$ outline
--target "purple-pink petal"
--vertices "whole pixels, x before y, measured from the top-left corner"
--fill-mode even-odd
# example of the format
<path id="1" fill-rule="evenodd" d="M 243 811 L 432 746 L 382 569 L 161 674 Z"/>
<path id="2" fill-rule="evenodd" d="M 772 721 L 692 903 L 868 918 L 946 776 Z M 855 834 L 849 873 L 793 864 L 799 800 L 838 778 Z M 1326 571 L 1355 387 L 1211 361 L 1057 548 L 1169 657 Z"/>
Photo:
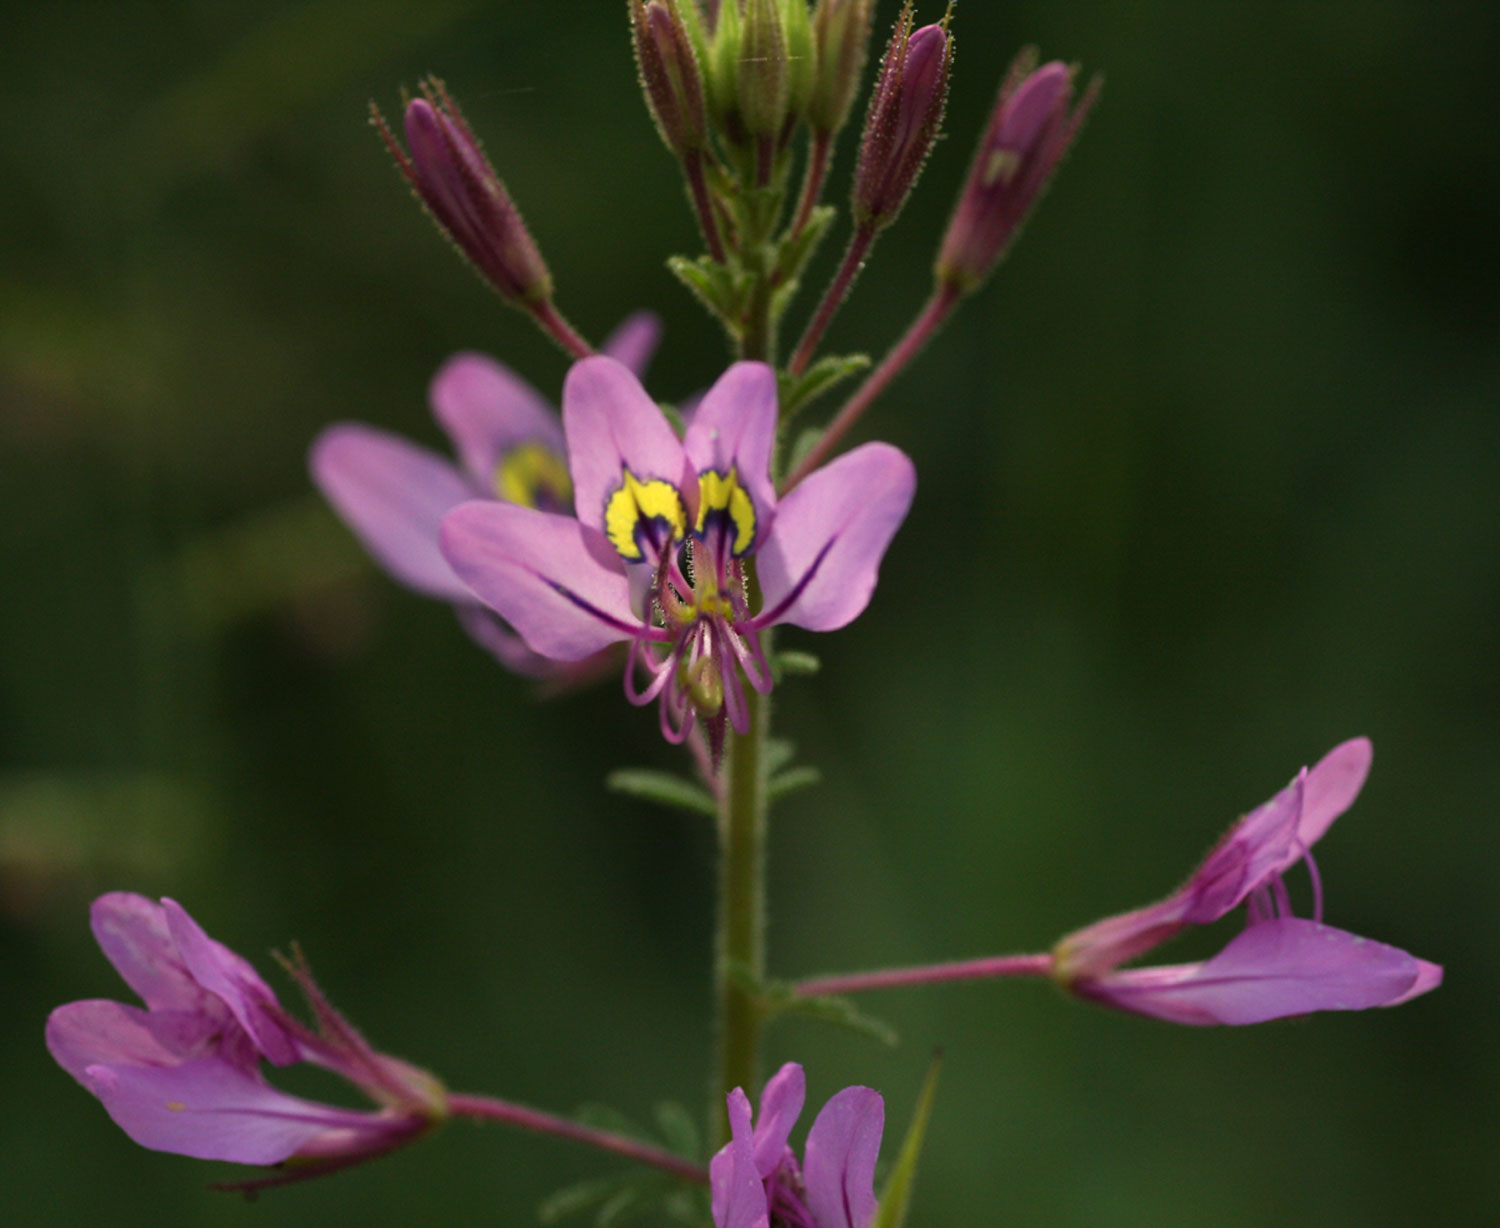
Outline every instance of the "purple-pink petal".
<path id="1" fill-rule="evenodd" d="M 884 1126 L 883 1098 L 870 1088 L 852 1085 L 833 1096 L 822 1109 L 809 1132 L 805 1148 L 803 1170 L 808 1205 L 819 1228 L 868 1228 L 878 1206 L 874 1191 L 874 1174 Z"/>
<path id="2" fill-rule="evenodd" d="M 208 1058 L 170 1066 L 96 1064 L 86 1069 L 83 1082 L 103 1103 L 112 1118 L 136 1143 L 149 1148 L 199 1158 L 262 1165 L 280 1163 L 331 1130 L 364 1130 L 380 1126 L 374 1115 L 309 1102 L 272 1089 L 252 1073 L 218 1059 Z"/>
<path id="3" fill-rule="evenodd" d="M 682 444 L 690 465 L 699 474 L 711 471 L 726 476 L 733 471 L 755 507 L 757 543 L 763 540 L 775 507 L 775 490 L 770 478 L 770 462 L 776 434 L 778 413 L 777 384 L 774 370 L 762 362 L 739 362 L 727 369 L 698 403 Z"/>
<path id="4" fill-rule="evenodd" d="M 90 1086 L 84 1074 L 88 1068 L 100 1064 L 117 1064 L 163 1066 L 177 1064 L 180 1055 L 177 1051 L 162 1044 L 154 1032 L 151 1012 L 109 1000 L 87 1000 L 69 1003 L 54 1010 L 48 1018 L 45 1035 L 48 1050 L 57 1062 L 80 1083 Z"/>
<path id="5" fill-rule="evenodd" d="M 756 1168 L 762 1178 L 769 1178 L 779 1167 L 787 1151 L 788 1139 L 805 1103 L 805 1074 L 800 1064 L 789 1061 L 765 1085 L 762 1091 L 757 1124 L 754 1131 L 754 1151 Z"/>
<path id="6" fill-rule="evenodd" d="M 732 1138 L 713 1158 L 710 1164 L 711 1211 L 716 1228 L 769 1228 L 769 1211 L 761 1176 L 756 1167 L 749 1100 L 742 1089 L 737 1088 L 727 1096 L 727 1106 Z"/>
<path id="7" fill-rule="evenodd" d="M 457 508 L 444 520 L 440 534 L 443 553 L 473 595 L 500 614 L 536 652 L 555 660 L 578 661 L 636 633 L 641 621 L 631 608 L 629 586 L 623 565 L 601 533 L 571 518 L 498 502 L 474 501 Z"/>
<path id="8" fill-rule="evenodd" d="M 864 610 L 874 590 L 882 556 L 907 513 L 915 490 L 915 470 L 910 460 L 897 449 L 882 443 L 868 443 L 842 456 L 802 481 L 780 504 L 772 531 L 758 555 L 758 574 L 765 600 L 758 624 L 785 622 L 817 632 L 845 626 Z"/>
<path id="9" fill-rule="evenodd" d="M 1333 749 L 1308 772 L 1302 811 L 1297 830 L 1298 840 L 1303 849 L 1309 848 L 1321 838 L 1331 825 L 1354 801 L 1364 784 L 1371 766 L 1373 751 L 1372 745 L 1367 738 L 1359 737 L 1345 742 Z"/>
<path id="10" fill-rule="evenodd" d="M 152 1009 L 197 1009 L 203 1000 L 203 992 L 186 967 L 171 936 L 162 906 L 157 902 L 130 892 L 109 892 L 97 898 L 90 907 L 90 923 L 93 934 L 107 958 L 129 987 Z"/>
<path id="11" fill-rule="evenodd" d="M 686 470 L 682 445 L 659 408 L 630 370 L 612 358 L 597 356 L 577 362 L 568 372 L 563 391 L 563 418 L 578 521 L 601 531 L 605 530 L 605 508 L 610 495 L 621 485 L 625 469 L 643 482 L 656 478 L 681 488 Z"/>
<path id="12" fill-rule="evenodd" d="M 435 417 L 450 438 L 471 481 L 480 493 L 494 496 L 496 470 L 505 452 L 525 442 L 540 442 L 561 457 L 564 448 L 561 426 L 552 407 L 533 387 L 503 365 L 480 353 L 464 352 L 450 357 L 434 376 L 429 388 L 429 401 Z M 475 490 L 471 489 L 464 497 L 473 497 Z"/>
<path id="13" fill-rule="evenodd" d="M 661 332 L 661 321 L 652 311 L 635 312 L 620 323 L 600 346 L 600 352 L 626 366 L 639 377 L 643 375 L 658 344 Z"/>
<path id="14" fill-rule="evenodd" d="M 1119 971 L 1074 986 L 1079 994 L 1131 1012 L 1189 1025 L 1241 1025 L 1324 1010 L 1356 1010 L 1397 1004 L 1439 984 L 1442 970 L 1399 949 L 1305 919 L 1282 918 L 1248 926 L 1215 957 L 1203 963 Z"/>
<path id="15" fill-rule="evenodd" d="M 1297 840 L 1298 822 L 1303 811 L 1306 773 L 1305 769 L 1274 797 L 1239 820 L 1201 864 L 1178 895 L 1184 902 L 1183 921 L 1193 924 L 1209 924 L 1227 914 L 1267 880 L 1284 870 L 1305 852 Z"/>
<path id="16" fill-rule="evenodd" d="M 468 593 L 447 564 L 438 547 L 438 528 L 445 513 L 475 495 L 472 486 L 450 462 L 393 434 L 357 423 L 342 423 L 326 429 L 315 442 L 310 453 L 310 472 L 316 485 L 373 557 L 399 582 L 424 594 L 454 601 L 468 599 Z"/>
<path id="17" fill-rule="evenodd" d="M 276 1065 L 289 1065 L 299 1060 L 302 1055 L 289 1023 L 274 994 L 247 961 L 211 938 L 181 906 L 171 899 L 163 899 L 162 905 L 169 932 L 189 972 L 198 983 L 221 1000 L 267 1058 Z"/>

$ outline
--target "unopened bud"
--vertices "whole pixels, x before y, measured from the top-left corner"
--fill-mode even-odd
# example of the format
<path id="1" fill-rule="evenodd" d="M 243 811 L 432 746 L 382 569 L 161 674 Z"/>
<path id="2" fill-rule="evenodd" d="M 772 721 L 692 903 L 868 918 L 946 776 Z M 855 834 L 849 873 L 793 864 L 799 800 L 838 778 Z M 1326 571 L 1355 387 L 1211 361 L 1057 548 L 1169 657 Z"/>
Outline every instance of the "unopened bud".
<path id="1" fill-rule="evenodd" d="M 422 97 L 409 101 L 403 118 L 408 151 L 403 151 L 379 112 L 372 106 L 372 120 L 400 168 L 440 228 L 504 298 L 525 306 L 549 299 L 551 292 L 551 276 L 509 195 L 441 81 L 432 79 L 422 84 Z"/>
<path id="2" fill-rule="evenodd" d="M 1027 51 L 1017 58 L 1003 84 L 990 121 L 982 137 L 939 252 L 935 270 L 939 281 L 965 292 L 978 288 L 999 262 L 1078 131 L 1098 93 L 1100 82 L 1096 76 L 1075 108 L 1073 105 L 1073 70 L 1056 60 L 1035 69 L 1035 52 Z"/>
<path id="3" fill-rule="evenodd" d="M 693 45 L 674 0 L 632 0 L 631 13 L 635 48 L 643 90 L 663 140 L 671 151 L 679 157 L 702 149 L 706 142 L 706 120 L 703 86 Z"/>
<path id="4" fill-rule="evenodd" d="M 737 70 L 737 100 L 745 131 L 753 138 L 775 138 L 779 135 L 788 110 L 789 82 L 787 47 L 778 0 L 745 0 Z"/>
<path id="5" fill-rule="evenodd" d="M 786 117 L 781 136 L 785 138 L 790 135 L 791 127 L 806 114 L 817 77 L 817 54 L 806 0 L 782 0 L 782 26 L 785 40 L 787 60 L 787 90 Z"/>
<path id="6" fill-rule="evenodd" d="M 847 120 L 865 65 L 871 31 L 871 16 L 874 0 L 819 0 L 811 17 L 816 51 L 816 73 L 808 105 L 808 122 L 815 132 L 827 135 L 839 131 Z"/>
<path id="7" fill-rule="evenodd" d="M 853 215 L 857 227 L 878 229 L 893 221 L 910 193 L 938 133 L 946 99 L 952 48 L 945 21 L 912 31 L 912 6 L 909 1 L 898 19 L 867 114 L 853 192 Z"/>

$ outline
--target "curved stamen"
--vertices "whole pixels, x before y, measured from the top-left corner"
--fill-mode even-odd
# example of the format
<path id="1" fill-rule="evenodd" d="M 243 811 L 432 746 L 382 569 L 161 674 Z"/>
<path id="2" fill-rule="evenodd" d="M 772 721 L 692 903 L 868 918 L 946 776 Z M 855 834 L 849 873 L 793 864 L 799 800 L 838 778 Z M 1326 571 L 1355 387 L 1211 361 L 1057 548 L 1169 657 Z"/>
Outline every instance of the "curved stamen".
<path id="1" fill-rule="evenodd" d="M 672 674 L 676 653 L 670 651 L 661 661 L 655 661 L 643 651 L 643 645 L 647 642 L 642 636 L 631 641 L 624 674 L 624 691 L 628 702 L 636 706 L 643 706 L 655 699 Z M 646 672 L 651 680 L 644 690 L 637 688 L 635 677 L 637 667 Z"/>
<path id="2" fill-rule="evenodd" d="M 1310 850 L 1304 849 L 1303 858 L 1306 862 L 1314 893 L 1314 903 L 1313 920 L 1321 925 L 1323 917 L 1323 904 L 1324 900 L 1321 876 Z"/>
<path id="3" fill-rule="evenodd" d="M 1275 905 L 1274 915 L 1286 917 L 1294 916 L 1288 892 L 1283 879 L 1278 874 L 1269 885 Z"/>
<path id="4" fill-rule="evenodd" d="M 749 715 L 740 670 L 724 658 L 728 655 L 720 647 L 715 653 L 721 663 L 721 673 L 725 707 L 729 723 L 736 733 L 743 735 L 749 730 Z M 737 648 L 737 638 L 722 618 L 718 618 L 712 623 L 715 638 L 727 642 L 732 648 Z M 733 653 L 738 658 L 739 652 Z"/>
<path id="5" fill-rule="evenodd" d="M 659 723 L 662 734 L 670 744 L 680 744 L 686 740 L 694 725 L 695 709 L 686 700 L 686 696 L 681 687 L 675 683 L 661 690 L 659 709 Z M 672 672 L 676 672 L 675 665 Z"/>

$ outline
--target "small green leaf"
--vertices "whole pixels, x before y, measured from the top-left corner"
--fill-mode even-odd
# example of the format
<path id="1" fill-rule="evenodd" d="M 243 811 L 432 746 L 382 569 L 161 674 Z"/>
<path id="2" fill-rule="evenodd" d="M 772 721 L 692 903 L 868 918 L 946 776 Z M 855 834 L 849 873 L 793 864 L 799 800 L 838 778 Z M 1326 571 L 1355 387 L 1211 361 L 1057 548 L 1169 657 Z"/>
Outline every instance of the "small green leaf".
<path id="1" fill-rule="evenodd" d="M 783 242 L 779 251 L 776 269 L 777 277 L 784 282 L 795 280 L 828 231 L 838 212 L 833 206 L 824 205 L 816 208 L 810 213 L 807 223 L 798 235 Z"/>
<path id="2" fill-rule="evenodd" d="M 773 775 L 789 764 L 795 756 L 796 750 L 795 744 L 788 739 L 768 738 L 765 744 L 763 752 L 764 769 L 768 775 Z"/>
<path id="3" fill-rule="evenodd" d="M 820 770 L 810 764 L 789 769 L 771 778 L 767 785 L 768 801 L 777 801 L 798 790 L 819 784 L 822 779 Z"/>
<path id="4" fill-rule="evenodd" d="M 667 772 L 642 768 L 624 768 L 609 773 L 604 783 L 610 790 L 662 805 L 712 817 L 717 814 L 717 804 L 709 792 L 691 781 Z"/>
<path id="5" fill-rule="evenodd" d="M 551 1224 L 589 1210 L 606 1202 L 618 1192 L 624 1183 L 636 1174 L 587 1181 L 563 1188 L 545 1198 L 538 1207 L 538 1219 L 545 1224 Z"/>
<path id="6" fill-rule="evenodd" d="M 825 429 L 821 427 L 810 427 L 801 431 L 796 438 L 791 449 L 786 466 L 786 473 L 794 472 L 817 445 L 825 433 Z"/>
<path id="7" fill-rule="evenodd" d="M 624 1114 L 610 1106 L 596 1103 L 589 1103 L 582 1106 L 573 1114 L 574 1120 L 591 1128 L 620 1135 L 640 1141 L 654 1142 L 649 1132 L 644 1129 Z"/>
<path id="8" fill-rule="evenodd" d="M 621 1189 L 601 1205 L 595 1217 L 597 1228 L 612 1228 L 640 1217 L 655 1199 L 654 1192 L 649 1192 L 636 1185 L 630 1185 Z"/>
<path id="9" fill-rule="evenodd" d="M 705 256 L 695 260 L 680 256 L 668 258 L 667 267 L 699 300 L 710 312 L 728 326 L 734 327 L 742 314 L 743 301 L 750 284 L 748 276 L 743 270 L 731 270 Z"/>
<path id="10" fill-rule="evenodd" d="M 858 1033 L 891 1047 L 898 1043 L 899 1037 L 894 1029 L 883 1021 L 861 1012 L 846 998 L 828 996 L 818 997 L 803 997 L 796 994 L 792 986 L 785 982 L 772 982 L 761 986 L 757 991 L 768 1019 L 786 1015 L 805 1017 L 833 1024 Z"/>
<path id="11" fill-rule="evenodd" d="M 870 364 L 869 356 L 862 353 L 847 355 L 828 355 L 818 360 L 799 376 L 782 375 L 779 389 L 781 422 L 788 421 L 813 401 L 847 378 L 867 368 Z"/>
<path id="12" fill-rule="evenodd" d="M 697 1126 L 691 1114 L 682 1104 L 674 1101 L 665 1101 L 656 1106 L 655 1114 L 658 1127 L 663 1139 L 671 1150 L 686 1157 L 695 1158 L 700 1154 L 700 1140 Z"/>
<path id="13" fill-rule="evenodd" d="M 820 671 L 821 665 L 819 658 L 813 654 L 799 651 L 786 651 L 773 654 L 772 666 L 777 675 L 777 680 L 791 676 L 808 676 L 816 674 Z"/>
<path id="14" fill-rule="evenodd" d="M 680 439 L 685 433 L 685 422 L 679 409 L 676 405 L 665 402 L 658 402 L 658 407 L 671 425 Z"/>
<path id="15" fill-rule="evenodd" d="M 916 1171 L 934 1101 L 941 1060 L 940 1052 L 932 1060 L 910 1124 L 900 1150 L 896 1164 L 888 1177 L 880 1197 L 878 1211 L 871 1228 L 903 1228 L 915 1180 Z"/>

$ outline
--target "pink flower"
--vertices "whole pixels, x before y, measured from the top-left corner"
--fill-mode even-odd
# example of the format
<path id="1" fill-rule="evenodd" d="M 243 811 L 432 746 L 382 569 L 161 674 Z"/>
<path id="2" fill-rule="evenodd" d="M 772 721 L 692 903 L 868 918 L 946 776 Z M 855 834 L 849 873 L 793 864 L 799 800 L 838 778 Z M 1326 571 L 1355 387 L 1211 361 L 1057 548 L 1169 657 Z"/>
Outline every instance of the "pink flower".
<path id="1" fill-rule="evenodd" d="M 54 1059 L 103 1103 L 114 1122 L 142 1147 L 201 1158 L 264 1165 L 295 1159 L 339 1167 L 384 1153 L 416 1138 L 446 1114 L 444 1090 L 433 1076 L 376 1051 L 326 1002 L 303 965 L 291 968 L 318 1017 L 316 1033 L 286 1014 L 269 988 L 245 960 L 211 939 L 175 901 L 154 902 L 131 893 L 111 893 L 94 901 L 90 924 L 106 956 L 145 1003 L 145 1009 L 105 1000 L 78 1001 L 55 1009 L 47 1021 L 46 1040 Z M 278 1091 L 261 1077 L 261 1060 L 280 1067 L 306 1061 L 344 1076 L 380 1106 L 377 1111 L 360 1111 L 316 1103 Z"/>
<path id="2" fill-rule="evenodd" d="M 910 506 L 916 477 L 910 459 L 885 443 L 865 444 L 811 475 L 778 504 L 769 474 L 777 422 L 776 375 L 765 363 L 736 363 L 706 392 L 681 440 L 630 370 L 608 357 L 577 362 L 564 382 L 563 417 L 577 517 L 494 501 L 467 502 L 446 516 L 441 533 L 442 554 L 470 591 L 514 627 L 533 651 L 556 661 L 580 661 L 619 641 L 631 644 L 625 679 L 627 696 L 638 705 L 659 701 L 660 725 L 667 739 L 680 743 L 701 717 L 715 746 L 727 725 L 742 733 L 749 727 L 744 684 L 765 693 L 773 682 L 758 634 L 773 623 L 788 623 L 819 632 L 840 628 L 862 613 L 874 590 L 881 558 Z M 761 604 L 752 611 L 747 568 L 753 557 Z"/>
<path id="3" fill-rule="evenodd" d="M 452 602 L 465 630 L 509 669 L 526 676 L 552 678 L 590 672 L 576 666 L 566 669 L 535 653 L 474 598 L 443 557 L 438 544 L 439 524 L 449 510 L 474 498 L 503 500 L 550 511 L 566 512 L 573 498 L 556 411 L 538 392 L 502 364 L 478 353 L 459 353 L 448 360 L 431 381 L 429 399 L 435 419 L 453 443 L 458 465 L 393 433 L 347 421 L 328 427 L 313 444 L 308 461 L 315 484 L 373 557 L 398 581 L 417 592 Z M 657 317 L 645 312 L 629 316 L 605 343 L 604 351 L 639 373 L 650 359 L 660 333 Z"/>
<path id="4" fill-rule="evenodd" d="M 1124 1010 L 1185 1024 L 1246 1024 L 1322 1010 L 1350 1010 L 1399 1004 L 1438 986 L 1443 969 L 1395 948 L 1322 924 L 1322 888 L 1309 850 L 1357 795 L 1368 773 L 1373 749 L 1367 739 L 1356 738 L 1335 748 L 1310 770 L 1304 768 L 1283 791 L 1236 823 L 1182 887 L 1162 902 L 1099 922 L 1064 938 L 1054 950 L 1054 974 L 1061 984 L 1080 996 Z M 1243 903 L 1248 903 L 1248 926 L 1217 955 L 1201 963 L 1141 968 L 1119 967 L 1191 925 L 1213 924 Z M 1316 896 L 1313 920 L 1293 917 L 1282 875 L 1300 861 L 1307 861 Z"/>
<path id="5" fill-rule="evenodd" d="M 752 1130 L 750 1099 L 738 1088 L 727 1097 L 732 1138 L 710 1163 L 712 1214 L 716 1228 L 838 1228 L 868 1228 L 878 1208 L 873 1184 L 884 1121 L 883 1097 L 868 1087 L 847 1087 L 827 1101 L 809 1130 L 801 1166 L 787 1141 L 805 1102 L 805 1076 L 800 1064 L 788 1063 L 764 1086 L 758 1122 Z"/>

